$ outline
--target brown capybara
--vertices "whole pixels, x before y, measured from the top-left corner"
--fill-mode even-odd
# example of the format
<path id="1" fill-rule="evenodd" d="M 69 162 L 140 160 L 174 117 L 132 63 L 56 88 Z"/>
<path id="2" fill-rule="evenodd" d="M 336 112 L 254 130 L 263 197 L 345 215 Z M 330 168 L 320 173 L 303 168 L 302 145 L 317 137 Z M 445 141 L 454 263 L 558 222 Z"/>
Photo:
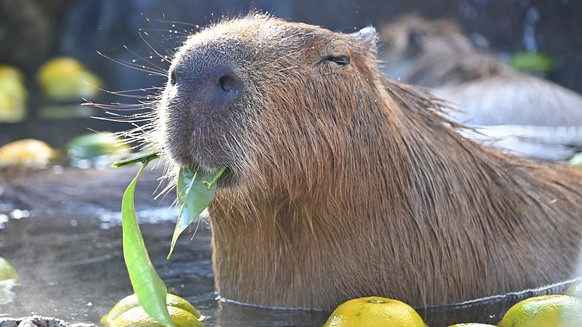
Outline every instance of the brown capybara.
<path id="1" fill-rule="evenodd" d="M 405 15 L 394 22 L 383 27 L 381 33 L 385 51 L 382 55 L 388 75 L 412 84 L 431 88 L 432 93 L 451 102 L 461 110 L 450 113 L 454 120 L 473 125 L 522 125 L 545 126 L 582 126 L 582 95 L 541 78 L 525 74 L 512 69 L 483 45 L 478 46 L 462 33 L 461 29 L 452 21 L 443 19 L 429 20 L 416 15 Z"/>
<path id="2" fill-rule="evenodd" d="M 426 19 L 416 14 L 405 14 L 396 20 L 383 26 L 380 31 L 380 38 L 383 45 L 381 56 L 386 63 L 383 68 L 389 77 L 393 79 L 399 79 L 411 84 L 434 88 L 450 85 L 455 85 L 497 74 L 508 67 L 494 55 L 486 50 L 487 46 L 486 41 L 481 37 L 476 38 L 477 44 L 464 34 L 454 21 L 447 19 Z"/>
<path id="3" fill-rule="evenodd" d="M 569 278 L 575 273 L 582 230 L 582 173 L 564 165 L 547 164 L 505 154 L 466 139 L 458 133 L 459 126 L 440 117 L 441 102 L 404 85 L 387 80 L 379 69 L 376 53 L 377 34 L 371 27 L 354 34 L 335 33 L 316 26 L 289 22 L 255 13 L 243 17 L 225 20 L 189 37 L 175 55 L 157 111 L 156 130 L 150 135 L 176 166 L 197 164 L 210 172 L 226 164 L 228 171 L 220 180 L 216 197 L 210 206 L 214 270 L 218 293 L 225 298 L 260 305 L 330 309 L 350 298 L 373 295 L 396 298 L 417 306 L 450 303 L 539 286 Z"/>

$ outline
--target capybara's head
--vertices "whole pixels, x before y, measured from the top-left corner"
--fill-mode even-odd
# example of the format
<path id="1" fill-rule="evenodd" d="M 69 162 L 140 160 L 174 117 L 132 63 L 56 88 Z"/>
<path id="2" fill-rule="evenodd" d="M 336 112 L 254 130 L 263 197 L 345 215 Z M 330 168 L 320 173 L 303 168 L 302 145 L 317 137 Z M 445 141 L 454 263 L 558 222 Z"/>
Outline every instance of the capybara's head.
<path id="1" fill-rule="evenodd" d="M 322 157 L 333 152 L 353 151 L 342 141 L 355 137 L 353 127 L 374 105 L 375 93 L 383 87 L 375 56 L 377 36 L 374 28 L 367 28 L 352 34 L 335 33 L 312 25 L 292 23 L 259 14 L 252 14 L 242 18 L 223 22 L 190 36 L 176 54 L 169 71 L 169 77 L 159 105 L 158 131 L 161 139 L 161 147 L 177 165 L 197 164 L 210 172 L 225 164 L 229 168 L 225 183 L 275 182 L 277 172 L 287 171 L 287 177 L 301 171 L 313 174 L 333 163 Z"/>
<path id="2" fill-rule="evenodd" d="M 387 60 L 392 61 L 407 59 L 414 59 L 424 51 L 427 46 L 430 46 L 427 41 L 443 38 L 454 40 L 458 37 L 462 37 L 462 33 L 459 28 L 453 21 L 444 19 L 428 20 L 423 18 L 416 14 L 407 14 L 392 22 L 383 26 L 380 31 L 380 38 L 384 44 L 382 49 Z M 463 40 L 458 40 L 461 46 L 465 45 Z M 458 46 L 453 43 L 452 46 Z"/>
<path id="3" fill-rule="evenodd" d="M 380 38 L 383 43 L 381 57 L 385 62 L 385 71 L 388 76 L 408 83 L 433 88 L 438 88 L 448 84 L 456 84 L 496 74 L 502 69 L 500 62 L 496 57 L 487 53 L 487 42 L 484 37 L 476 34 L 465 36 L 453 20 L 442 19 L 428 20 L 414 14 L 407 14 L 393 22 L 382 27 L 380 33 Z"/>

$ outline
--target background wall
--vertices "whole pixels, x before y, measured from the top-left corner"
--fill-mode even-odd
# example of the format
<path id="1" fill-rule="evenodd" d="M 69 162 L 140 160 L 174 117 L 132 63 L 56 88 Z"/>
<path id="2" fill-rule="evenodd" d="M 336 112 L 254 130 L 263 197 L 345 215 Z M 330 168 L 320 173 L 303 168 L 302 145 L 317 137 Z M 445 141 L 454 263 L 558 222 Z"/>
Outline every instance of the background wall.
<path id="1" fill-rule="evenodd" d="M 523 50 L 538 50 L 554 59 L 557 67 L 547 78 L 582 93 L 582 1 L 576 0 L 371 0 L 352 1 L 344 0 L 257 0 L 251 1 L 219 0 L 215 1 L 189 0 L 162 1 L 158 0 L 51 0 L 0 0 L 0 63 L 16 65 L 30 77 L 27 81 L 34 92 L 34 74 L 42 63 L 53 56 L 64 55 L 76 57 L 104 80 L 104 88 L 111 91 L 130 90 L 163 85 L 164 77 L 150 75 L 138 69 L 126 67 L 116 61 L 122 61 L 146 67 L 167 67 L 156 53 L 169 54 L 196 25 L 203 25 L 219 20 L 221 16 L 245 13 L 254 8 L 287 19 L 321 25 L 336 31 L 351 32 L 370 24 L 380 26 L 404 13 L 413 11 L 430 18 L 451 18 L 457 21 L 466 32 L 483 34 L 494 50 L 505 55 Z M 100 102 L 136 102 L 130 98 L 119 98 L 104 95 Z M 33 101 L 31 119 L 35 119 Z M 11 130 L 17 131 L 19 127 L 10 126 Z"/>

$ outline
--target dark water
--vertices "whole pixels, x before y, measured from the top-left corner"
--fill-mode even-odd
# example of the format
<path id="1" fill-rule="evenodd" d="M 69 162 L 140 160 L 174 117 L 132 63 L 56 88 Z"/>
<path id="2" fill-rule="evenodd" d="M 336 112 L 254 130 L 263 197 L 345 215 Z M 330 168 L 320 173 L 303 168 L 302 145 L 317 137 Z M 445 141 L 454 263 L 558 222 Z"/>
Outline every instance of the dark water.
<path id="1" fill-rule="evenodd" d="M 15 178 L 8 185 L 0 183 L 0 255 L 9 261 L 21 276 L 21 284 L 13 289 L 15 296 L 13 302 L 0 306 L 0 318 L 26 316 L 34 314 L 57 317 L 70 322 L 97 322 L 120 299 L 132 293 L 122 254 L 120 215 L 117 211 L 124 187 L 135 174 L 135 168 L 118 171 L 68 171 L 58 174 L 49 171 Z M 210 232 L 207 220 L 202 220 L 181 237 L 171 260 L 165 260 L 173 231 L 176 211 L 169 208 L 173 200 L 171 195 L 161 200 L 153 200 L 151 196 L 157 186 L 160 169 L 146 172 L 137 187 L 136 204 L 142 232 L 152 261 L 171 292 L 187 299 L 206 316 L 205 326 L 321 326 L 328 316 L 328 312 L 288 309 L 263 308 L 216 300 L 211 263 Z M 497 323 L 509 306 L 525 297 L 546 292 L 526 292 L 495 297 L 463 304 L 437 307 L 419 311 L 430 326 L 446 326 L 453 323 L 468 322 Z M 23 198 L 21 205 L 37 203 L 33 210 L 14 208 Z M 561 292 L 567 285 L 558 285 L 551 290 Z"/>

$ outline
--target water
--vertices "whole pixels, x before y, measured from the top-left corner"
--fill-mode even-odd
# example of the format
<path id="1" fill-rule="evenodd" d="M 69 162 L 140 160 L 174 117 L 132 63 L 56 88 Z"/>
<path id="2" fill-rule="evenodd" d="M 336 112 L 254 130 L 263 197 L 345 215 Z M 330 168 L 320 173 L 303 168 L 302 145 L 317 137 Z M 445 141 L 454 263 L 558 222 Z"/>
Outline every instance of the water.
<path id="1" fill-rule="evenodd" d="M 56 174 L 49 171 L 33 175 L 27 174 L 11 178 L 10 186 L 0 184 L 0 215 L 4 216 L 0 231 L 0 255 L 9 261 L 21 276 L 21 284 L 13 289 L 15 296 L 13 303 L 0 305 L 0 317 L 17 317 L 35 314 L 60 318 L 70 322 L 97 322 L 119 300 L 132 292 L 122 256 L 121 231 L 117 212 L 123 190 L 135 173 L 135 167 L 114 171 L 77 170 Z M 136 204 L 141 220 L 141 229 L 152 261 L 171 292 L 187 299 L 206 316 L 205 326 L 321 326 L 330 312 L 289 309 L 262 308 L 217 299 L 214 291 L 210 243 L 211 234 L 207 221 L 203 220 L 179 238 L 173 257 L 168 261 L 166 257 L 174 226 L 175 210 L 170 208 L 174 195 L 170 195 L 155 201 L 151 195 L 156 190 L 161 169 L 145 171 L 137 187 Z M 436 307 L 419 311 L 430 326 L 446 326 L 455 322 L 478 322 L 498 323 L 503 312 L 513 303 L 538 292 L 513 294 L 456 305 Z M 17 204 L 24 205 L 24 200 L 37 204 L 32 208 L 13 208 Z M 562 290 L 566 285 L 558 285 L 555 290 Z"/>
<path id="2" fill-rule="evenodd" d="M 29 173 L 13 178 L 9 186 L 0 184 L 0 255 L 12 264 L 21 277 L 20 285 L 14 288 L 15 297 L 12 303 L 0 305 L 0 317 L 18 317 L 36 314 L 60 318 L 70 322 L 98 322 L 120 298 L 133 293 L 123 261 L 119 207 L 123 190 L 135 173 L 135 168 L 110 171 L 85 170 L 66 171 L 62 174 L 55 174 L 49 171 L 26 177 Z M 210 244 L 211 233 L 207 221 L 203 219 L 180 237 L 171 260 L 166 259 L 174 227 L 176 210 L 172 209 L 173 193 L 157 201 L 151 196 L 156 190 L 161 169 L 145 171 L 137 186 L 136 203 L 142 233 L 150 256 L 160 276 L 166 283 L 169 291 L 187 299 L 206 316 L 205 326 L 319 326 L 326 318 L 328 313 L 300 310 L 277 310 L 240 305 L 217 300 L 214 290 Z M 14 209 L 15 204 L 30 206 L 36 204 L 32 209 Z"/>
<path id="3" fill-rule="evenodd" d="M 13 290 L 16 295 L 14 302 L 0 306 L 0 316 L 27 316 L 33 314 L 58 317 L 71 322 L 96 322 L 119 300 L 132 292 L 122 255 L 120 226 L 102 229 L 102 221 L 95 216 L 83 214 L 72 217 L 59 215 L 41 216 L 9 221 L 0 233 L 0 254 L 10 262 L 20 274 L 22 284 Z M 210 253 L 210 232 L 207 224 L 202 222 L 187 235 L 179 240 L 171 260 L 165 260 L 174 226 L 173 222 L 164 221 L 156 224 L 140 224 L 149 253 L 158 272 L 167 285 L 170 292 L 186 298 L 206 316 L 205 326 L 261 326 L 320 325 L 325 316 L 318 312 L 312 313 L 300 310 L 271 310 L 218 302 L 214 290 Z"/>

